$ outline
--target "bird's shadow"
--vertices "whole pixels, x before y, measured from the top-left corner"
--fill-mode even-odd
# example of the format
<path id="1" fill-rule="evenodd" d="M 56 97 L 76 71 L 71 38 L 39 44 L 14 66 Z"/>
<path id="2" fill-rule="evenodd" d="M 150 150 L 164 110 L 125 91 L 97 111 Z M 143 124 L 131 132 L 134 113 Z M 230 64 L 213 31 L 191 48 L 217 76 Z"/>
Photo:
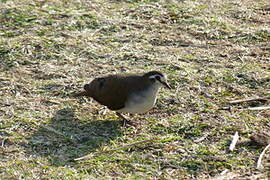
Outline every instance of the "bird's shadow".
<path id="1" fill-rule="evenodd" d="M 49 162 L 53 165 L 58 166 L 63 166 L 68 164 L 74 162 L 73 159 L 86 155 L 94 151 L 98 151 L 103 145 L 108 144 L 112 140 L 122 135 L 121 128 L 121 122 L 114 120 L 81 120 L 76 117 L 73 110 L 69 108 L 65 108 L 56 112 L 48 124 L 41 125 L 39 129 L 33 133 L 23 145 L 27 153 L 33 156 L 40 156 L 48 158 Z"/>

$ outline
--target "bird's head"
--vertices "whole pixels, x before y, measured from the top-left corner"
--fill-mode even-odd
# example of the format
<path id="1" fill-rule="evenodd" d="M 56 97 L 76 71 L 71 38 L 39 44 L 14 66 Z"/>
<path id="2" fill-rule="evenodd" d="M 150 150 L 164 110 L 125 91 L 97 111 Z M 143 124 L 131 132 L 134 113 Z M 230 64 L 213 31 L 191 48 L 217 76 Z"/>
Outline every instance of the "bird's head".
<path id="1" fill-rule="evenodd" d="M 144 77 L 149 79 L 150 81 L 150 82 L 154 83 L 154 84 L 159 86 L 163 86 L 169 89 L 171 89 L 171 87 L 168 83 L 167 81 L 167 77 L 162 73 L 158 71 L 151 71 L 149 72 L 144 74 Z"/>

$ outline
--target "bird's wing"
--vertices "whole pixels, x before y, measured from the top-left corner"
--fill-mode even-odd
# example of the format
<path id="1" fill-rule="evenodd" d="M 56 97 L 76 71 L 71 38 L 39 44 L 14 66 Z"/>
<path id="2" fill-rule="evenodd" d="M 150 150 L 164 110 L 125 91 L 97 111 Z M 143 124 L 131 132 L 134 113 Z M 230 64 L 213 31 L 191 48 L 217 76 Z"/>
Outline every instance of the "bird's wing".
<path id="1" fill-rule="evenodd" d="M 107 106 L 109 109 L 114 110 L 118 110 L 125 107 L 125 103 L 128 97 L 128 93 L 130 88 L 129 83 L 125 78 L 116 76 L 107 76 L 109 77 L 99 78 L 95 79 L 92 83 L 91 81 L 92 86 L 94 89 L 92 97 L 101 104 Z"/>

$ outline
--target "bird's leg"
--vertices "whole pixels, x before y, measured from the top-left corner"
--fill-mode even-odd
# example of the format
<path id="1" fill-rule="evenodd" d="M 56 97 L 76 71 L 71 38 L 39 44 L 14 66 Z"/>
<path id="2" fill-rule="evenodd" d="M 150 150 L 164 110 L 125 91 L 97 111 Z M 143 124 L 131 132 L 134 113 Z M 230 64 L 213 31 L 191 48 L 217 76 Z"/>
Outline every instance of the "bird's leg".
<path id="1" fill-rule="evenodd" d="M 134 123 L 129 120 L 120 113 L 118 112 L 116 112 L 116 115 L 122 119 L 123 119 L 123 124 L 124 128 L 127 124 L 133 126 L 134 126 Z"/>

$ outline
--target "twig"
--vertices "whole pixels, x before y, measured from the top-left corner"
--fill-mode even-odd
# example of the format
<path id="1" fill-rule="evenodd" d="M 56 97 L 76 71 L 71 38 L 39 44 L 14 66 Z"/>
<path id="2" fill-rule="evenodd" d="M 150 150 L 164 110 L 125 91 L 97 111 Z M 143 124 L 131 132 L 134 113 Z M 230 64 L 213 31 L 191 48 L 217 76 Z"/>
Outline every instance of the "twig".
<path id="1" fill-rule="evenodd" d="M 231 106 L 224 106 L 226 107 L 221 107 L 217 109 L 220 110 L 226 110 L 231 111 L 232 107 L 231 109 Z"/>
<path id="2" fill-rule="evenodd" d="M 1 143 L 1 147 L 4 147 L 4 144 L 7 138 L 4 138 Z"/>
<path id="3" fill-rule="evenodd" d="M 266 110 L 270 109 L 270 106 L 261 106 L 259 107 L 255 107 L 241 108 L 237 108 L 240 110 L 249 110 L 253 111 L 260 110 Z M 232 107 L 230 106 L 226 106 L 228 107 L 221 107 L 217 109 L 220 110 L 226 110 L 231 111 L 232 109 Z"/>
<path id="4" fill-rule="evenodd" d="M 239 138 L 238 132 L 235 132 L 235 136 L 234 134 L 233 139 L 230 145 L 229 150 L 232 151 L 233 151 L 237 142 Z"/>
<path id="5" fill-rule="evenodd" d="M 118 150 L 126 148 L 140 144 L 152 142 L 157 140 L 157 138 L 154 138 L 152 139 L 139 141 L 134 143 L 124 145 L 120 147 L 109 150 L 106 150 L 92 153 L 78 158 L 74 159 L 75 161 L 88 159 L 96 155 L 104 154 L 109 153 L 111 153 Z"/>
<path id="6" fill-rule="evenodd" d="M 220 175 L 224 175 L 228 173 L 229 171 L 229 169 L 227 169 L 223 170 L 220 174 Z"/>
<path id="7" fill-rule="evenodd" d="M 260 107 L 252 107 L 246 108 L 249 110 L 265 110 L 270 109 L 270 106 L 262 106 Z"/>
<path id="8" fill-rule="evenodd" d="M 222 172 L 221 173 L 221 174 L 209 179 L 210 180 L 231 180 L 235 179 L 241 175 L 236 172 L 230 172 L 228 171 L 230 170 L 226 169 Z"/>
<path id="9" fill-rule="evenodd" d="M 207 138 L 210 133 L 207 133 L 198 139 L 194 140 L 195 143 L 198 143 L 202 141 Z"/>
<path id="10" fill-rule="evenodd" d="M 249 98 L 237 100 L 230 101 L 229 103 L 232 104 L 237 104 L 246 102 L 255 101 L 266 101 L 270 98 L 267 96 L 263 96 L 265 97 L 259 97 Z"/>
<path id="11" fill-rule="evenodd" d="M 263 167 L 263 165 L 261 164 L 263 156 L 268 148 L 270 147 L 270 144 L 268 144 L 264 149 L 260 155 L 258 160 L 257 163 L 257 167 L 255 168 L 259 169 L 262 169 Z"/>
<path id="12" fill-rule="evenodd" d="M 92 34 L 91 36 L 93 37 L 94 36 L 105 28 L 102 27 L 98 29 L 93 33 Z"/>

